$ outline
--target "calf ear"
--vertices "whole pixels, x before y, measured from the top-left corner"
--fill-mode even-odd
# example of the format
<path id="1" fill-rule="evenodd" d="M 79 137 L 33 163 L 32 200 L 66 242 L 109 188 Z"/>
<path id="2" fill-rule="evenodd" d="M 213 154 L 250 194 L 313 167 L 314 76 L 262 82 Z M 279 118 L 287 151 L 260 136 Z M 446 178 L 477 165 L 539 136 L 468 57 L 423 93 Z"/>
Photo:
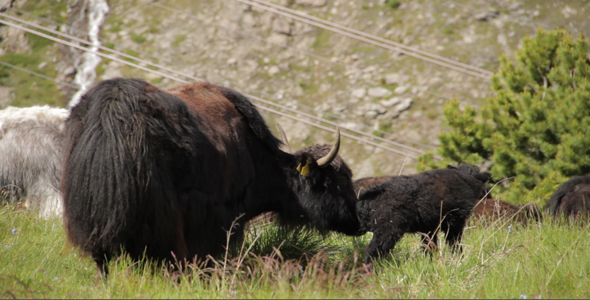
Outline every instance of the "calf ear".
<path id="1" fill-rule="evenodd" d="M 482 172 L 474 176 L 478 179 L 478 180 L 482 182 L 486 182 L 491 178 L 492 174 L 489 172 Z"/>

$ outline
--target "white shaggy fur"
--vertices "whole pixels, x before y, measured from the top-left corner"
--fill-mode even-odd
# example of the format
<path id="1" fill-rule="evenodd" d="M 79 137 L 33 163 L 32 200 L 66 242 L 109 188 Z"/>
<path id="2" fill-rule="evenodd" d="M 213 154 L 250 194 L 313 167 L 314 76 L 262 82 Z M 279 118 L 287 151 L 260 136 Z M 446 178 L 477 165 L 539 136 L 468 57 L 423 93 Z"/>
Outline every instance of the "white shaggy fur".
<path id="1" fill-rule="evenodd" d="M 62 145 L 65 119 L 69 116 L 69 109 L 56 108 L 45 105 L 20 108 L 10 106 L 0 111 L 0 201 L 14 202 L 23 199 L 28 207 L 39 210 L 39 214 L 43 217 L 61 216 L 63 209 L 62 199 L 59 189 L 63 157 Z"/>

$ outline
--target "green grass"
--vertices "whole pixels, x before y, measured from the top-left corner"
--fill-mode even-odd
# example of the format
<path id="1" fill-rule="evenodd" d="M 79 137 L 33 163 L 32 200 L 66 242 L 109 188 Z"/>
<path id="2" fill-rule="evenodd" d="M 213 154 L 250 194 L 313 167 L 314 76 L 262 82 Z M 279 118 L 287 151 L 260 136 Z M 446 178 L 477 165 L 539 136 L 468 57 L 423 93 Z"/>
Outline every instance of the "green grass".
<path id="1" fill-rule="evenodd" d="M 53 106 L 63 106 L 65 102 L 61 93 L 58 91 L 57 86 L 54 82 L 23 71 L 18 69 L 2 65 L 0 68 L 0 85 L 13 88 L 12 92 L 16 95 L 10 105 L 22 107 L 40 104 L 38 105 L 47 104 Z M 42 49 L 51 48 L 39 40 L 34 39 L 39 42 L 37 43 L 35 49 L 41 49 L 29 54 L 6 53 L 5 55 L 0 56 L 0 61 L 2 61 L 21 68 L 42 74 L 51 78 L 55 77 L 57 73 L 54 69 L 55 64 L 51 61 L 45 59 L 41 53 Z M 38 67 L 44 62 L 47 64 L 41 69 Z"/>
<path id="2" fill-rule="evenodd" d="M 63 92 L 59 90 L 57 84 L 49 80 L 6 66 L 0 66 L 0 85 L 11 88 L 11 93 L 13 97 L 9 105 L 24 107 L 38 104 L 40 105 L 47 104 L 53 106 L 64 106 L 66 103 Z M 57 44 L 48 39 L 32 33 L 24 33 L 29 50 L 22 53 L 7 52 L 0 57 L 0 61 L 53 78 L 57 77 L 58 73 L 55 69 L 56 63 L 56 57 L 60 56 Z M 35 15 L 44 18 L 49 18 L 57 22 L 64 23 L 66 22 L 67 3 L 63 1 L 56 3 L 56 1 L 40 0 L 34 1 L 27 1 L 23 4 L 22 9 L 31 12 Z M 20 17 L 27 19 L 27 16 L 21 15 Z M 45 66 L 40 68 L 41 64 Z"/>
<path id="3" fill-rule="evenodd" d="M 327 30 L 323 29 L 318 29 L 318 33 L 311 47 L 314 49 L 318 49 L 329 45 L 329 40 L 331 36 L 331 32 Z"/>
<path id="4" fill-rule="evenodd" d="M 67 243 L 62 223 L 59 219 L 42 220 L 30 212 L 16 209 L 10 205 L 0 208 L 0 297 L 7 298 L 524 298 L 590 298 L 590 256 L 586 253 L 590 244 L 588 223 L 545 220 L 544 224 L 532 224 L 526 227 L 511 223 L 470 221 L 463 240 L 464 255 L 455 255 L 443 244 L 432 257 L 423 255 L 417 235 L 406 235 L 387 258 L 378 262 L 373 273 L 364 273 L 359 260 L 372 234 L 357 238 L 334 234 L 322 235 L 308 228 L 287 235 L 271 222 L 249 228 L 242 248 L 216 259 L 214 268 L 205 269 L 191 264 L 182 273 L 155 267 L 146 262 L 134 263 L 124 256 L 112 261 L 109 280 L 104 281 L 97 276 L 95 265 L 90 257 L 78 251 Z"/>
<path id="5" fill-rule="evenodd" d="M 144 35 L 140 34 L 131 33 L 131 40 L 139 44 L 144 43 L 147 39 Z"/>
<path id="6" fill-rule="evenodd" d="M 67 11 L 67 1 L 43 0 L 32 0 L 23 2 L 21 9 L 25 11 L 31 12 L 35 15 L 44 18 L 51 19 L 59 23 L 66 23 L 67 18 L 67 14 L 63 13 Z"/>
<path id="7" fill-rule="evenodd" d="M 447 36 L 449 36 L 453 34 L 454 32 L 452 28 L 450 27 L 445 27 L 442 29 L 442 33 Z"/>
<path id="8" fill-rule="evenodd" d="M 319 87 L 311 82 L 312 81 L 301 81 L 300 80 L 299 85 L 303 90 L 306 94 L 313 94 L 317 93 Z"/>
<path id="9" fill-rule="evenodd" d="M 183 35 L 177 35 L 171 45 L 174 47 L 178 47 L 186 38 L 186 35 L 182 34 Z"/>
<path id="10" fill-rule="evenodd" d="M 387 0 L 385 4 L 392 9 L 398 9 L 401 4 L 402 3 L 398 0 Z"/>

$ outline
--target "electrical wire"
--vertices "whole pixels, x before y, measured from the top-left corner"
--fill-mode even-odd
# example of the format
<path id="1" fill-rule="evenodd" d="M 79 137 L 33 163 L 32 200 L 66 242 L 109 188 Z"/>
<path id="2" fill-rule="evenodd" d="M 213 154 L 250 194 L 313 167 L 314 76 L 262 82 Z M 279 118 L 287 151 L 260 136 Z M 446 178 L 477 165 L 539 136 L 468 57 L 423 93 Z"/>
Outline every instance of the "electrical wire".
<path id="1" fill-rule="evenodd" d="M 305 54 L 316 58 L 320 58 L 325 61 L 335 63 L 328 59 L 300 49 L 288 46 L 283 46 L 271 42 L 266 39 L 251 33 L 236 29 L 203 19 L 163 5 L 155 3 L 149 3 L 157 7 L 166 9 L 176 13 L 191 17 L 203 22 L 243 34 L 248 35 L 275 45 L 291 49 L 297 50 Z M 5 15 L 9 18 L 23 22 L 31 26 L 59 35 L 77 40 L 78 42 L 87 43 L 87 41 L 82 39 L 77 38 L 68 34 L 61 33 L 33 23 L 27 22 L 19 18 L 12 17 Z M 426 149 L 435 149 L 435 147 L 416 141 L 398 136 L 382 130 L 373 130 L 380 133 L 392 135 L 398 140 L 413 144 Z M 59 26 L 66 26 L 67 29 L 72 27 L 49 20 L 12 7 L 11 9 L 19 13 L 28 15 L 53 24 Z M 240 84 L 218 75 L 212 74 L 208 74 L 205 72 L 197 71 L 211 77 L 215 77 L 232 84 L 236 86 L 240 86 Z M 130 49 L 136 52 L 149 56 L 159 61 L 163 61 L 172 64 L 179 65 L 175 63 L 135 49 Z M 127 58 L 137 60 L 135 56 L 128 55 L 110 48 L 102 47 L 102 50 L 114 52 Z M 328 112 L 324 112 L 329 116 L 341 120 L 348 121 L 338 115 Z M 450 98 L 431 91 L 423 91 L 425 92 L 448 100 Z M 313 111 L 313 108 L 304 104 L 298 103 L 298 105 L 307 109 Z M 256 92 L 272 97 L 276 97 L 274 95 L 261 91 L 256 90 Z M 168 72 L 174 72 L 179 75 L 184 76 L 187 74 L 182 73 L 178 74 L 175 70 L 167 68 Z M 154 66 L 154 64 L 145 60 L 140 60 L 142 63 Z M 200 81 L 205 79 L 189 76 L 190 79 Z M 101 37 L 101 41 L 111 43 L 115 45 L 117 44 Z M 336 63 L 338 65 L 345 67 L 357 68 L 353 66 Z M 360 123 L 361 127 L 370 129 L 367 125 Z M 81 32 L 83 31 L 71 28 L 76 32 Z M 391 140 L 382 139 L 386 142 Z"/>
<path id="2" fill-rule="evenodd" d="M 413 49 L 412 51 L 403 48 L 410 48 L 406 46 L 362 32 L 352 29 L 327 21 L 317 18 L 323 22 L 311 21 L 309 15 L 298 13 L 306 18 L 303 18 L 289 12 L 279 10 L 275 8 L 276 4 L 272 7 L 265 6 L 259 3 L 246 0 L 235 0 L 252 6 L 298 21 L 321 28 L 371 44 L 377 46 L 390 50 L 402 53 L 406 55 L 461 72 L 470 75 L 484 79 L 489 79 L 493 74 L 492 72 L 464 64 L 445 58 L 431 54 L 432 57 L 427 57 L 419 52 L 425 53 L 425 52 Z M 288 10 L 285 7 L 277 6 L 284 10 Z"/>
<path id="3" fill-rule="evenodd" d="M 60 84 L 64 85 L 73 89 L 77 89 L 80 87 L 77 85 L 73 84 L 54 78 L 23 68 L 17 66 L 0 60 L 0 64 L 15 69 L 43 78 Z"/>
<path id="4" fill-rule="evenodd" d="M 107 54 L 97 52 L 97 55 L 149 72 L 180 82 L 187 83 L 187 81 L 181 79 L 134 63 L 129 62 Z M 19 25 L 8 22 L 0 19 L 0 23 L 14 27 L 43 37 L 84 51 L 88 51 L 88 49 L 70 42 L 53 37 L 35 30 L 30 29 Z M 317 121 L 324 122 L 334 126 L 340 126 L 333 122 L 316 117 L 263 99 L 252 95 L 245 94 L 245 96 L 258 101 L 273 105 L 316 120 Z M 376 143 L 365 140 L 349 134 L 344 134 L 344 136 L 348 136 L 356 140 L 376 146 L 392 152 L 416 159 L 416 155 L 405 152 Z M 356 130 L 343 127 L 346 130 L 398 146 L 407 150 L 419 153 L 424 153 L 424 152 L 407 146 Z M 156 67 L 160 67 L 159 65 L 147 62 L 137 58 L 129 56 L 123 53 L 101 46 L 101 50 L 109 51 L 144 63 L 148 63 L 152 66 Z M 89 44 L 89 42 L 80 39 L 76 37 L 72 36 L 46 28 L 43 28 L 43 30 L 79 41 L 83 43 Z M 324 126 L 310 122 L 303 122 L 325 130 L 334 131 Z M 196 80 L 198 79 L 186 74 L 171 69 L 167 69 L 177 74 Z M 302 121 L 299 117 L 280 113 L 280 115 L 288 117 L 297 121 Z M 276 113 L 278 111 L 256 104 L 261 109 Z M 13 20 L 17 19 L 0 12 L 0 16 L 11 18 Z M 28 23 L 32 26 L 43 27 L 32 23 L 21 20 L 20 21 L 26 24 Z"/>

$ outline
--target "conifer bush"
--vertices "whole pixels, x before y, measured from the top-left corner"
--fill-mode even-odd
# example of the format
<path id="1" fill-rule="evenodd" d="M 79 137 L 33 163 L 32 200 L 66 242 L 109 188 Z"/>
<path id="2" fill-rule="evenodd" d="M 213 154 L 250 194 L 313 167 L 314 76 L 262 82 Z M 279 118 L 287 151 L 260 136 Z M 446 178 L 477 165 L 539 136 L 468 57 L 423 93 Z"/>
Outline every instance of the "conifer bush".
<path id="1" fill-rule="evenodd" d="M 550 31 L 539 29 L 534 36 L 524 38 L 514 60 L 510 60 L 504 55 L 500 57 L 500 67 L 491 80 L 491 87 L 494 95 L 485 100 L 481 110 L 471 106 L 462 107 L 456 98 L 444 106 L 444 118 L 449 130 L 439 135 L 440 146 L 435 150 L 444 160 L 434 161 L 432 151 L 419 157 L 418 170 L 443 167 L 448 164 L 469 163 L 489 167 L 495 180 L 503 180 L 494 189 L 494 197 L 517 203 L 536 201 L 545 202 L 561 183 L 573 176 L 590 173 L 590 56 L 588 52 L 588 41 L 582 33 L 576 40 L 568 32 L 561 29 Z"/>

